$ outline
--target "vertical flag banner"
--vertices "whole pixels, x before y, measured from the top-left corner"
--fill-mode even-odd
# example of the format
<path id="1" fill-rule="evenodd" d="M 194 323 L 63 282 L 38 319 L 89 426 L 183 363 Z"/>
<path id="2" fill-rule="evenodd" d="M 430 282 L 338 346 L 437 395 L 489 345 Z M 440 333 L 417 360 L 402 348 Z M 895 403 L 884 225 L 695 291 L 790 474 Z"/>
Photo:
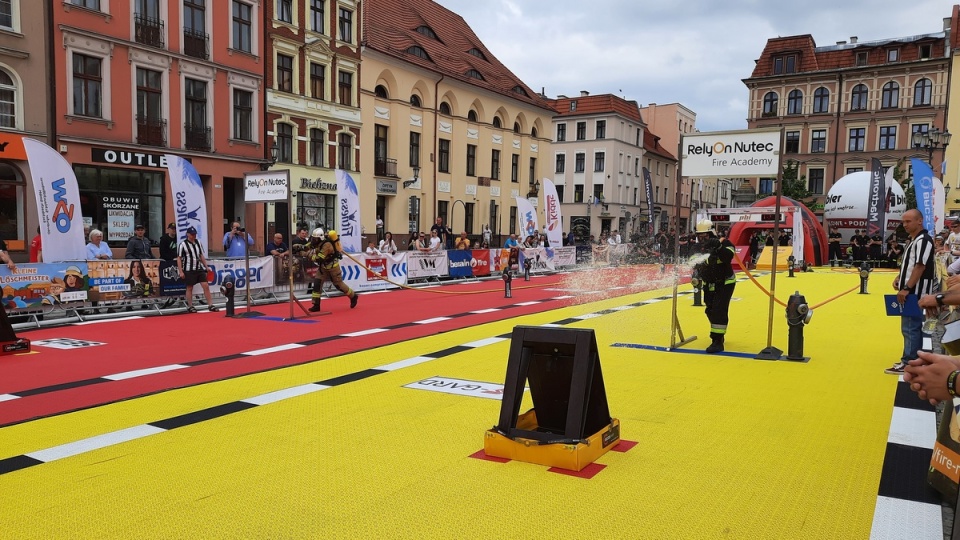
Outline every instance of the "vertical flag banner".
<path id="1" fill-rule="evenodd" d="M 523 239 L 536 233 L 539 229 L 537 213 L 530 201 L 524 198 L 519 197 L 515 197 L 517 203 L 519 226 L 519 230 L 523 235 Z"/>
<path id="2" fill-rule="evenodd" d="M 83 219 L 81 213 L 79 191 L 76 177 L 70 165 L 58 152 L 41 142 L 33 139 L 23 138 L 23 144 L 29 164 L 36 201 L 45 262 L 76 261 L 85 260 L 86 256 Z"/>
<path id="3" fill-rule="evenodd" d="M 649 170 L 645 167 L 642 168 L 644 182 L 644 186 L 648 209 L 648 234 L 652 234 L 654 226 L 654 205 L 652 181 Z"/>
<path id="4" fill-rule="evenodd" d="M 935 225 L 935 219 L 936 213 L 934 200 L 935 196 L 935 185 L 933 172 L 929 165 L 922 161 L 916 158 L 911 158 L 911 162 L 913 173 L 913 183 L 917 205 L 917 209 L 923 214 L 923 227 L 931 234 L 936 234 Z M 941 186 L 938 191 L 941 198 L 943 198 L 943 191 Z M 935 183 L 939 184 L 939 180 Z"/>
<path id="5" fill-rule="evenodd" d="M 361 252 L 362 241 L 361 234 L 359 196 L 358 187 L 353 178 L 344 170 L 336 169 L 337 193 L 339 220 L 338 231 L 342 248 L 345 252 L 352 253 Z"/>
<path id="6" fill-rule="evenodd" d="M 170 180 L 171 192 L 174 198 L 173 202 L 178 242 L 186 239 L 186 230 L 191 226 L 197 229 L 197 239 L 206 254 L 209 254 L 209 240 L 210 232 L 208 228 L 207 214 L 202 183 L 198 173 L 191 163 L 176 155 L 166 154 L 165 158 Z"/>
<path id="7" fill-rule="evenodd" d="M 703 179 L 699 179 L 699 187 L 698 204 L 700 209 L 704 208 L 703 203 Z"/>
<path id="8" fill-rule="evenodd" d="M 555 185 L 550 179 L 544 178 L 543 183 L 545 222 L 547 240 L 550 247 L 558 247 L 563 246 L 562 219 L 560 203 Z"/>
<path id="9" fill-rule="evenodd" d="M 867 201 L 867 235 L 872 236 L 878 234 L 885 235 L 885 202 L 886 196 L 884 176 L 882 166 L 879 159 L 873 158 L 871 163 L 870 180 Z"/>

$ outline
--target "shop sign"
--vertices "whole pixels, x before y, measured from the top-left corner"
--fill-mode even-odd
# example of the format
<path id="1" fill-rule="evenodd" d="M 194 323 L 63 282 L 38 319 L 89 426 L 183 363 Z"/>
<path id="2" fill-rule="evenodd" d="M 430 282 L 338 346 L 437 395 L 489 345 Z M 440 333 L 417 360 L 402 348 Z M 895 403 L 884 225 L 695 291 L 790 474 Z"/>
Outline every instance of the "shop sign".
<path id="1" fill-rule="evenodd" d="M 91 149 L 91 161 L 95 163 L 104 163 L 114 165 L 129 165 L 142 167 L 163 168 L 167 168 L 167 162 L 164 155 L 144 152 L 125 150 L 101 148 L 95 147 Z M 192 161 L 188 158 L 182 158 L 188 161 Z"/>
<path id="2" fill-rule="evenodd" d="M 386 194 L 397 195 L 397 181 L 384 180 L 376 179 L 376 189 L 377 193 Z"/>
<path id="3" fill-rule="evenodd" d="M 131 196 L 102 196 L 102 208 L 109 210 L 139 210 L 140 198 Z"/>
<path id="4" fill-rule="evenodd" d="M 134 234 L 134 210 L 125 210 L 109 209 L 107 213 L 108 220 L 107 235 L 107 241 L 128 241 Z"/>
<path id="5" fill-rule="evenodd" d="M 319 178 L 313 179 L 303 177 L 302 176 L 300 186 L 301 191 L 305 189 L 319 191 L 326 191 L 337 192 L 337 186 L 336 182 L 326 182 Z"/>

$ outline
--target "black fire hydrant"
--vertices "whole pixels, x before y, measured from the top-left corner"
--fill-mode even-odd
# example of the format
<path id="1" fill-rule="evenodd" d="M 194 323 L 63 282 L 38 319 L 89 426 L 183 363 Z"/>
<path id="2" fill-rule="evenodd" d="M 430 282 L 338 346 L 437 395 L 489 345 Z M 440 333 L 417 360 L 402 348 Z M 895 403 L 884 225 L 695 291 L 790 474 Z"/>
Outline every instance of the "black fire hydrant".
<path id="1" fill-rule="evenodd" d="M 788 277 L 792 278 L 795 277 L 794 275 L 796 259 L 792 254 L 787 258 L 788 264 Z"/>
<path id="2" fill-rule="evenodd" d="M 502 278 L 504 282 L 504 298 L 512 298 L 512 276 L 509 269 L 504 269 L 502 274 Z"/>
<path id="3" fill-rule="evenodd" d="M 803 327 L 811 321 L 813 311 L 807 303 L 804 296 L 797 292 L 789 298 L 786 309 L 786 316 L 789 329 L 788 342 L 787 360 L 805 362 L 809 360 L 809 357 L 804 357 L 803 352 Z"/>
<path id="4" fill-rule="evenodd" d="M 530 272 L 532 264 L 530 259 L 526 258 L 523 265 L 524 267 L 524 281 L 530 281 Z"/>
<path id="5" fill-rule="evenodd" d="M 226 302 L 225 317 L 234 317 L 235 313 L 235 278 L 231 275 L 226 275 L 223 279 L 220 289 L 221 294 L 226 298 Z"/>
<path id="6" fill-rule="evenodd" d="M 693 299 L 694 300 L 693 305 L 695 307 L 702 307 L 702 290 L 703 282 L 698 273 L 694 272 L 691 277 L 691 284 L 694 288 Z"/>
<path id="7" fill-rule="evenodd" d="M 861 266 L 859 271 L 860 281 L 860 290 L 859 294 L 868 294 L 867 287 L 870 272 L 870 268 L 868 263 L 864 262 Z"/>

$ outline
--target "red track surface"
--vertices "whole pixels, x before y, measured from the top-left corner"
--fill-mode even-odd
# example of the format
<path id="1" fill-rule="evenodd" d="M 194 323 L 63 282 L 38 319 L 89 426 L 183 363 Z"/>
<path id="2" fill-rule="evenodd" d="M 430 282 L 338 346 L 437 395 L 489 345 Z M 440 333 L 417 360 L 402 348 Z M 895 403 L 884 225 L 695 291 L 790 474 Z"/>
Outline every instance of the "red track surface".
<path id="1" fill-rule="evenodd" d="M 103 377 L 112 374 L 226 356 L 308 340 L 538 300 L 577 293 L 559 291 L 555 288 L 576 288 L 578 283 L 593 283 L 592 289 L 605 291 L 614 286 L 626 286 L 630 289 L 617 291 L 617 295 L 660 287 L 658 269 L 647 267 L 628 267 L 572 274 L 536 277 L 531 283 L 515 278 L 512 299 L 504 299 L 502 281 L 493 281 L 445 286 L 422 291 L 402 290 L 360 296 L 359 306 L 351 311 L 347 298 L 323 299 L 323 309 L 333 314 L 309 319 L 313 324 L 275 320 L 225 318 L 222 312 L 150 317 L 89 325 L 46 328 L 20 334 L 34 341 L 58 338 L 68 338 L 101 342 L 105 345 L 82 349 L 64 350 L 35 346 L 36 354 L 0 358 L 3 376 L 0 382 L 0 394 L 10 394 Z M 475 314 L 358 337 L 348 337 L 295 349 L 242 357 L 129 379 L 45 391 L 0 403 L 0 426 L 172 389 L 321 359 L 475 325 L 602 298 L 602 294 L 586 294 L 570 299 L 551 301 L 483 314 Z M 255 307 L 269 317 L 289 317 L 289 303 Z M 295 306 L 295 314 L 301 322 L 303 312 Z"/>

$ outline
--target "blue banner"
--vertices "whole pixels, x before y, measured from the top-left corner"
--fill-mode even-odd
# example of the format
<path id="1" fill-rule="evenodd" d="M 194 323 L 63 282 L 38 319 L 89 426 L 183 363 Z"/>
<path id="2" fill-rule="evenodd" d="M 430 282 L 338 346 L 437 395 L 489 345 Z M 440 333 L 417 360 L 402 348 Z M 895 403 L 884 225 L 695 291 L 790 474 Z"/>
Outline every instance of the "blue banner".
<path id="1" fill-rule="evenodd" d="M 470 250 L 448 250 L 446 253 L 449 260 L 449 266 L 448 270 L 451 277 L 460 278 L 473 277 L 472 264 L 471 265 L 472 253 Z"/>
<path id="2" fill-rule="evenodd" d="M 912 158 L 911 162 L 913 174 L 913 183 L 917 205 L 917 209 L 922 213 L 923 219 L 923 227 L 931 234 L 936 234 L 935 225 L 935 215 L 936 213 L 934 199 L 934 177 L 933 172 L 930 166 L 924 162 L 916 158 Z"/>

